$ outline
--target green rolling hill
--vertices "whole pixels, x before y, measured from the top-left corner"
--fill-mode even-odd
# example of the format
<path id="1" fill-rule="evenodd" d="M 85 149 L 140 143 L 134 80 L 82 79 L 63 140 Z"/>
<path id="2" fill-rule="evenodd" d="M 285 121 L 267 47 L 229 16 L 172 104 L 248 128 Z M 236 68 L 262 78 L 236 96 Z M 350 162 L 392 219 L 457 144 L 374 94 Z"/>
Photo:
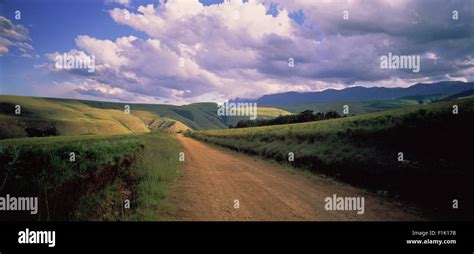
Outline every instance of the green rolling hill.
<path id="1" fill-rule="evenodd" d="M 452 95 L 442 98 L 439 99 L 439 101 L 456 100 L 463 99 L 474 98 L 474 89 L 472 90 L 470 90 L 462 92 Z"/>
<path id="2" fill-rule="evenodd" d="M 349 105 L 349 115 L 357 115 L 369 113 L 378 112 L 410 106 L 419 105 L 423 105 L 449 98 L 453 94 L 435 94 L 433 95 L 407 96 L 392 100 L 380 100 L 358 101 L 334 102 L 320 102 L 275 106 L 281 109 L 294 113 L 298 113 L 307 110 L 312 110 L 315 112 L 321 112 L 336 111 L 342 115 L 343 113 L 343 105 Z"/>
<path id="3" fill-rule="evenodd" d="M 207 129 L 218 129 L 227 128 L 229 124 L 235 123 L 242 118 L 236 117 L 217 117 L 217 103 L 198 103 L 180 106 L 156 104 L 142 104 L 107 102 L 82 100 L 1 95 L 0 95 L 0 138 L 64 135 L 109 135 L 133 133 L 142 133 L 158 131 L 176 132 L 188 129 L 202 130 Z M 284 110 L 266 107 L 258 108 L 260 118 L 267 118 L 290 113 Z M 15 115 L 15 105 L 21 106 L 21 115 Z M 130 114 L 124 114 L 124 105 L 130 105 Z"/>

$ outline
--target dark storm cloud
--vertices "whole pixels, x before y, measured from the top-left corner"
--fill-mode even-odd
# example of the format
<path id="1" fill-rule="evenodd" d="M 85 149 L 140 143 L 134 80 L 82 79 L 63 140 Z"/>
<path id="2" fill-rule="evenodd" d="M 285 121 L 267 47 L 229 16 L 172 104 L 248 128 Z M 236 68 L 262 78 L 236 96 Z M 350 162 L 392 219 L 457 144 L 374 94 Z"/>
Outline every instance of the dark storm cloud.
<path id="1" fill-rule="evenodd" d="M 314 79 L 331 80 L 336 79 L 350 84 L 356 81 L 375 81 L 395 76 L 401 78 L 428 77 L 443 74 L 449 74 L 459 76 L 459 72 L 467 70 L 469 66 L 461 63 L 472 61 L 474 49 L 474 1 L 467 0 L 449 1 L 394 1 L 390 3 L 386 1 L 355 1 L 350 4 L 345 1 L 335 1 L 331 3 L 319 3 L 309 4 L 305 1 L 284 2 L 279 4 L 284 8 L 295 9 L 301 8 L 305 15 L 306 28 L 305 38 L 323 38 L 318 46 L 308 48 L 305 57 L 301 57 L 302 63 L 307 63 L 309 56 L 311 64 L 303 64 L 304 68 L 299 68 L 298 75 Z M 380 56 L 390 53 L 402 55 L 420 55 L 422 68 L 418 74 L 403 70 L 380 71 L 378 67 Z M 270 75 L 283 76 L 288 74 L 277 65 L 272 64 L 261 66 L 260 70 Z M 342 12 L 348 10 L 349 19 L 343 20 Z M 454 11 L 458 12 L 458 20 L 453 19 Z M 273 53 L 262 58 L 272 59 Z M 294 41 L 285 45 L 295 44 L 299 41 Z"/>

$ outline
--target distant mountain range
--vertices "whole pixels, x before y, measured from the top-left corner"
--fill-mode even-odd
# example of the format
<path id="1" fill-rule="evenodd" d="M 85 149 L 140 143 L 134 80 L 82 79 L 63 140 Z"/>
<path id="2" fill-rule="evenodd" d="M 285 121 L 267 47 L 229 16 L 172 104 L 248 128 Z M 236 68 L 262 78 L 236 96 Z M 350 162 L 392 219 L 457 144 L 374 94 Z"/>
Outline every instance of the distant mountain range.
<path id="1" fill-rule="evenodd" d="M 406 88 L 396 87 L 398 88 L 375 87 L 368 88 L 359 86 L 346 88 L 341 90 L 329 89 L 318 92 L 289 92 L 266 95 L 254 100 L 250 99 L 240 99 L 238 98 L 231 102 L 255 102 L 260 106 L 275 106 L 290 105 L 320 102 L 354 102 L 380 100 L 394 100 L 402 97 L 441 94 L 454 94 L 474 89 L 474 82 L 446 81 L 428 84 L 418 83 L 412 86 Z"/>

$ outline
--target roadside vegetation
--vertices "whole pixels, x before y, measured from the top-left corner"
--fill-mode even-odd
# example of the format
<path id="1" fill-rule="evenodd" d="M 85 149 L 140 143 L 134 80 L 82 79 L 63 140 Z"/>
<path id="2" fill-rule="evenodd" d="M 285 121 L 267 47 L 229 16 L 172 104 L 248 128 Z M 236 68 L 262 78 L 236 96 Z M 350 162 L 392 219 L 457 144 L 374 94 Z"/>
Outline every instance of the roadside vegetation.
<path id="1" fill-rule="evenodd" d="M 0 141 L 0 195 L 25 196 L 38 197 L 39 211 L 37 215 L 11 213 L 1 219 L 48 220 L 158 220 L 164 212 L 163 207 L 166 202 L 168 184 L 176 178 L 179 170 L 178 156 L 180 144 L 171 134 L 158 133 L 156 134 L 108 136 L 71 136 L 9 139 Z M 130 208 L 126 207 L 126 200 L 130 200 Z"/>
<path id="2" fill-rule="evenodd" d="M 126 218 L 132 220 L 161 220 L 176 213 L 175 208 L 168 198 L 170 193 L 169 187 L 181 174 L 182 162 L 179 161 L 179 153 L 183 150 L 181 145 L 174 135 L 163 133 L 151 134 L 143 135 L 140 139 L 145 148 L 139 156 L 138 161 L 132 170 L 137 179 L 136 200 L 136 210 Z"/>

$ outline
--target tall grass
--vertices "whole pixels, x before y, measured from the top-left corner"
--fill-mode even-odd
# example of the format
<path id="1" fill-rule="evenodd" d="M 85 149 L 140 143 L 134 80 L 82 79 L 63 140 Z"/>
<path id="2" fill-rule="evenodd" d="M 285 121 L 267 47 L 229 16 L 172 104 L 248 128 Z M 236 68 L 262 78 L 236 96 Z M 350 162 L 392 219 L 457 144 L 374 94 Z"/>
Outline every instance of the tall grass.
<path id="1" fill-rule="evenodd" d="M 10 214 L 0 219 L 49 220 L 158 220 L 173 212 L 173 207 L 167 198 L 169 194 L 169 184 L 175 180 L 179 173 L 179 161 L 180 143 L 172 134 L 158 133 L 154 134 L 109 136 L 69 136 L 38 138 L 25 138 L 4 140 L 0 141 L 0 195 L 39 197 L 39 214 L 35 217 L 28 214 Z M 75 161 L 70 161 L 70 152 L 75 152 Z M 125 207 L 125 200 L 130 200 L 130 208 Z"/>
<path id="2" fill-rule="evenodd" d="M 21 139 L 17 142 L 10 140 L 0 142 L 0 177 L 2 181 L 0 188 L 0 193 L 18 196 L 38 196 L 40 203 L 40 212 L 37 219 L 45 220 L 59 220 L 71 218 L 73 212 L 77 207 L 77 203 L 79 198 L 107 185 L 113 180 L 120 169 L 128 167 L 132 163 L 134 155 L 143 147 L 136 138 L 120 136 L 109 138 L 82 139 L 78 138 L 55 138 L 53 143 L 50 138 L 36 139 L 30 141 Z M 75 153 L 75 160 L 71 161 L 71 153 Z"/>
<path id="3" fill-rule="evenodd" d="M 132 220 L 160 220 L 165 218 L 175 212 L 173 204 L 169 201 L 170 185 L 179 176 L 181 164 L 179 161 L 179 154 L 182 150 L 181 145 L 174 135 L 162 133 L 144 135 L 140 138 L 145 148 L 132 172 L 136 175 L 138 184 L 136 191 L 137 195 L 136 204 L 136 209 L 132 215 L 126 218 Z"/>

